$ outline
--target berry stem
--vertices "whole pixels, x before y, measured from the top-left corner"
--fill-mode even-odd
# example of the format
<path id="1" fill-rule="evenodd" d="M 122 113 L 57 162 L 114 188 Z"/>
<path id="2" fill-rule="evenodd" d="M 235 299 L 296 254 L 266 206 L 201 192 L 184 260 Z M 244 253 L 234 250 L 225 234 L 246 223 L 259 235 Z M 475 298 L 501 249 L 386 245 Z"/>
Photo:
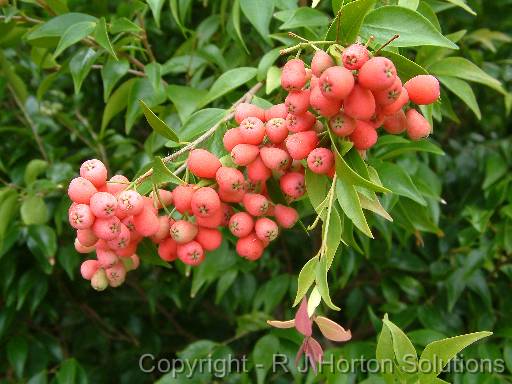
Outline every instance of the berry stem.
<path id="1" fill-rule="evenodd" d="M 312 41 L 300 43 L 294 46 L 281 50 L 280 53 L 282 55 L 301 49 L 309 46 L 320 45 L 328 45 L 333 44 L 336 42 L 334 41 L 328 40 L 330 41 Z"/>
<path id="2" fill-rule="evenodd" d="M 374 54 L 376 57 L 381 50 L 382 50 L 392 42 L 400 37 L 400 35 L 398 34 L 396 34 L 391 38 L 379 48 L 374 52 Z"/>
<path id="3" fill-rule="evenodd" d="M 288 32 L 288 35 L 291 37 L 301 40 L 301 41 L 310 45 L 316 50 L 318 50 L 320 49 L 316 46 L 310 41 L 299 35 L 292 32 Z"/>
<path id="4" fill-rule="evenodd" d="M 255 94 L 259 91 L 263 84 L 262 82 L 259 82 L 255 85 L 237 101 L 231 106 L 230 111 L 224 118 L 210 128 L 203 134 L 193 141 L 184 147 L 170 155 L 163 158 L 162 162 L 167 163 L 175 159 L 198 146 L 212 136 L 222 124 L 230 120 L 234 117 L 234 109 L 240 104 L 244 102 L 250 102 Z M 139 185 L 154 173 L 152 168 L 137 178 L 134 182 L 135 185 Z M 180 168 L 186 168 L 186 162 L 177 169 L 181 171 L 183 170 Z M 178 174 L 178 171 L 174 172 Z"/>

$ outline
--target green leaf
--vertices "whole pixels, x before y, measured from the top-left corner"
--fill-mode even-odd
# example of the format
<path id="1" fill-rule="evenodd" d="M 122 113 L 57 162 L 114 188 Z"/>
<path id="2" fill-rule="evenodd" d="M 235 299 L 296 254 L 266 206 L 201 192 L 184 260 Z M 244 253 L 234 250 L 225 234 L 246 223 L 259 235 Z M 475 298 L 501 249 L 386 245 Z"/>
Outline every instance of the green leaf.
<path id="1" fill-rule="evenodd" d="M 69 358 L 62 363 L 56 375 L 57 384 L 67 384 L 71 383 L 82 384 L 87 384 L 87 377 L 85 372 L 83 369 L 74 358 Z"/>
<path id="2" fill-rule="evenodd" d="M 476 65 L 470 61 L 462 57 L 448 57 L 436 62 L 429 68 L 430 72 L 438 76 L 452 76 L 460 79 L 485 85 L 505 95 L 506 91 L 501 84 L 502 83 L 489 75 Z"/>
<path id="3" fill-rule="evenodd" d="M 325 216 L 325 211 L 323 208 L 326 206 L 321 204 L 325 202 L 330 186 L 329 179 L 324 175 L 317 174 L 306 168 L 305 175 L 305 180 L 307 192 L 307 195 L 313 207 L 318 214 L 323 212 L 323 216 Z"/>
<path id="4" fill-rule="evenodd" d="M 274 8 L 274 0 L 240 0 L 240 4 L 242 11 L 246 17 L 265 41 L 270 42 L 269 35 L 269 25 L 273 14 Z"/>
<path id="5" fill-rule="evenodd" d="M 281 69 L 275 66 L 271 66 L 268 70 L 267 72 L 266 81 L 266 94 L 268 95 L 281 86 Z"/>
<path id="6" fill-rule="evenodd" d="M 361 205 L 363 209 L 369 210 L 377 214 L 387 220 L 391 222 L 393 221 L 392 217 L 389 214 L 384 208 L 381 204 L 377 197 L 375 200 L 372 200 L 367 197 L 363 194 L 362 193 L 358 193 L 359 198 Z"/>
<path id="7" fill-rule="evenodd" d="M 394 360 L 393 340 L 389 328 L 383 325 L 381 331 L 379 335 L 377 344 L 376 349 L 376 357 L 379 363 L 381 373 L 385 380 L 387 384 L 395 383 L 393 376 L 393 367 L 390 367 L 389 362 Z M 387 314 L 386 314 L 384 319 L 387 319 Z"/>
<path id="8" fill-rule="evenodd" d="M 48 162 L 44 160 L 38 159 L 32 159 L 27 165 L 25 169 L 24 176 L 24 182 L 27 187 L 31 185 L 37 178 L 41 174 L 48 168 Z"/>
<path id="9" fill-rule="evenodd" d="M 100 136 L 103 136 L 103 133 L 111 119 L 114 117 L 124 109 L 126 108 L 128 101 L 129 94 L 132 87 L 138 79 L 132 78 L 125 82 L 117 88 L 109 99 L 105 107 L 103 114 L 101 128 L 101 132 Z"/>
<path id="10" fill-rule="evenodd" d="M 75 94 L 79 93 L 81 86 L 84 80 L 90 71 L 97 57 L 97 53 L 93 49 L 89 48 L 84 48 L 77 52 L 69 62 L 69 69 L 73 79 Z"/>
<path id="11" fill-rule="evenodd" d="M 397 5 L 408 8 L 412 10 L 416 10 L 417 9 L 419 4 L 419 0 L 399 0 Z"/>
<path id="12" fill-rule="evenodd" d="M 257 80 L 260 81 L 264 80 L 267 77 L 267 73 L 269 69 L 275 62 L 280 56 L 280 52 L 281 48 L 274 48 L 264 54 L 260 61 L 258 65 L 257 74 Z"/>
<path id="13" fill-rule="evenodd" d="M 313 257 L 304 265 L 299 274 L 298 279 L 298 284 L 297 291 L 293 306 L 296 306 L 302 299 L 306 294 L 312 284 L 315 280 L 315 275 L 317 266 L 319 261 L 318 257 Z"/>
<path id="14" fill-rule="evenodd" d="M 393 135 L 380 136 L 376 149 L 378 150 L 378 154 L 376 157 L 382 160 L 387 160 L 409 152 L 426 152 L 435 154 L 441 156 L 445 154 L 440 147 L 428 140 L 411 141 L 399 136 Z"/>
<path id="15" fill-rule="evenodd" d="M 388 58 L 392 60 L 397 70 L 398 75 L 404 83 L 410 79 L 418 75 L 424 75 L 429 73 L 425 69 L 413 61 L 397 53 L 390 51 L 385 51 L 385 50 L 381 52 L 381 55 Z"/>
<path id="16" fill-rule="evenodd" d="M 485 167 L 485 178 L 482 187 L 485 189 L 487 189 L 495 183 L 507 175 L 508 169 L 507 162 L 498 152 L 494 152 L 487 155 Z"/>
<path id="17" fill-rule="evenodd" d="M 299 7 L 294 10 L 289 18 L 280 26 L 279 30 L 287 30 L 304 27 L 311 27 L 309 28 L 328 26 L 329 24 L 329 17 L 324 13 L 316 9 L 305 7 Z"/>
<path id="18" fill-rule="evenodd" d="M 455 5 L 465 10 L 469 13 L 473 15 L 476 15 L 476 13 L 473 9 L 468 6 L 464 0 L 444 0 Z"/>
<path id="19" fill-rule="evenodd" d="M 427 361 L 431 363 L 432 371 L 427 373 L 420 372 L 420 380 L 422 384 L 435 383 L 435 380 L 447 363 L 466 347 L 479 340 L 490 336 L 493 332 L 487 332 L 478 332 L 462 335 L 433 342 L 426 346 L 420 357 L 420 365 L 422 360 Z"/>
<path id="20" fill-rule="evenodd" d="M 342 224 L 341 219 L 335 204 L 334 203 L 330 213 L 329 220 L 328 230 L 326 233 L 327 224 L 328 223 L 324 222 L 323 227 L 323 236 L 325 237 L 326 247 L 327 247 L 324 255 L 327 259 L 327 265 L 329 269 L 341 241 L 342 235 Z"/>
<path id="21" fill-rule="evenodd" d="M 101 70 L 101 74 L 103 82 L 103 93 L 104 101 L 107 101 L 114 87 L 117 83 L 128 71 L 130 66 L 128 61 L 124 59 L 120 60 L 116 60 L 111 57 L 109 57 L 107 61 L 103 66 Z"/>
<path id="22" fill-rule="evenodd" d="M 256 68 L 250 67 L 240 67 L 228 71 L 222 74 L 214 83 L 203 101 L 202 100 L 201 106 L 204 106 L 244 84 L 256 76 L 257 71 Z"/>
<path id="23" fill-rule="evenodd" d="M 181 121 L 183 122 L 194 112 L 199 108 L 202 102 L 206 98 L 207 91 L 191 87 L 176 85 L 169 85 L 167 88 L 167 94 L 168 98 L 172 101 L 175 106 Z"/>
<path id="24" fill-rule="evenodd" d="M 175 142 L 179 142 L 179 138 L 172 128 L 171 128 L 163 121 L 151 111 L 151 109 L 143 102 L 145 101 L 139 100 L 140 104 L 142 108 L 147 121 L 151 127 L 154 131 L 162 136 L 167 138 Z"/>
<path id="25" fill-rule="evenodd" d="M 95 30 L 96 26 L 96 22 L 87 21 L 83 21 L 75 24 L 68 28 L 62 35 L 60 39 L 56 49 L 53 55 L 55 59 L 67 48 L 83 39 L 91 34 Z"/>
<path id="26" fill-rule="evenodd" d="M 163 5 L 165 0 L 147 0 L 147 2 L 152 12 L 156 24 L 159 29 L 160 27 L 160 16 Z"/>
<path id="27" fill-rule="evenodd" d="M 154 184 L 157 185 L 170 182 L 177 185 L 181 185 L 185 182 L 182 180 L 170 170 L 169 170 L 160 157 L 155 157 L 152 164 L 153 172 L 152 179 Z"/>
<path id="28" fill-rule="evenodd" d="M 208 108 L 196 112 L 190 116 L 187 120 L 183 125 L 179 133 L 182 141 L 188 141 L 197 136 L 203 133 L 221 121 L 226 114 L 226 110 L 222 109 L 214 108 Z"/>
<path id="29" fill-rule="evenodd" d="M 108 35 L 106 22 L 103 16 L 98 22 L 96 28 L 94 32 L 94 37 L 97 43 L 107 51 L 113 57 L 117 60 L 117 56 L 111 43 Z"/>
<path id="30" fill-rule="evenodd" d="M 79 23 L 88 22 L 95 23 L 98 19 L 93 16 L 81 13 L 67 13 L 62 15 L 54 17 L 47 22 L 36 27 L 32 31 L 27 34 L 26 38 L 29 43 L 34 45 L 50 47 L 55 45 L 63 34 L 71 27 Z"/>
<path id="31" fill-rule="evenodd" d="M 51 227 L 44 225 L 39 225 L 35 226 L 30 226 L 28 229 L 28 234 L 29 238 L 33 241 L 35 246 L 41 253 L 46 259 L 50 259 L 54 257 L 57 251 L 57 237 L 55 231 Z"/>
<path id="32" fill-rule="evenodd" d="M 336 189 L 337 199 L 345 215 L 353 222 L 356 227 L 368 237 L 373 238 L 373 236 L 365 218 L 357 192 L 354 186 L 346 180 L 342 178 L 337 178 Z"/>
<path id="33" fill-rule="evenodd" d="M 145 66 L 145 73 L 147 78 L 151 84 L 154 90 L 157 91 L 161 88 L 162 83 L 161 72 L 161 66 L 160 64 L 155 62 L 151 62 Z"/>
<path id="34" fill-rule="evenodd" d="M 426 202 L 421 194 L 411 179 L 411 177 L 399 166 L 388 162 L 376 161 L 372 163 L 377 170 L 383 183 L 395 193 L 409 198 L 421 205 L 426 206 Z"/>
<path id="35" fill-rule="evenodd" d="M 27 341 L 24 337 L 20 336 L 14 336 L 7 344 L 7 358 L 10 364 L 13 368 L 18 378 L 22 378 L 24 369 L 28 354 L 28 345 Z"/>
<path id="36" fill-rule="evenodd" d="M 274 336 L 269 334 L 264 336 L 258 340 L 254 346 L 252 354 L 252 359 L 254 363 L 256 372 L 257 379 L 257 383 L 261 384 L 265 382 L 265 378 L 267 373 L 273 364 L 273 357 L 279 350 L 279 340 Z"/>
<path id="37" fill-rule="evenodd" d="M 28 380 L 27 384 L 47 384 L 47 372 L 44 370 L 34 375 Z"/>
<path id="38" fill-rule="evenodd" d="M 67 0 L 46 0 L 46 4 L 52 9 L 54 13 L 59 14 L 65 13 L 69 12 L 69 9 L 67 5 Z"/>
<path id="39" fill-rule="evenodd" d="M 240 22 L 240 0 L 236 0 L 233 2 L 233 6 L 231 15 L 233 24 L 236 34 L 246 53 L 250 53 L 246 45 L 241 31 Z"/>
<path id="40" fill-rule="evenodd" d="M 340 20 L 340 30 L 339 38 L 341 43 L 347 45 L 355 42 L 358 36 L 365 18 L 369 11 L 375 6 L 376 0 L 357 0 L 345 4 L 342 8 Z M 328 32 L 327 37 L 328 40 L 334 40 L 336 37 L 337 22 L 334 22 L 331 26 Z M 339 10 L 335 9 L 335 15 Z"/>
<path id="41" fill-rule="evenodd" d="M 25 225 L 33 225 L 44 224 L 48 219 L 48 209 L 42 197 L 35 195 L 29 195 L 23 202 L 20 209 L 21 217 Z"/>
<path id="42" fill-rule="evenodd" d="M 389 46 L 394 47 L 409 47 L 427 45 L 458 49 L 457 45 L 444 36 L 433 26 L 429 20 L 417 12 L 400 6 L 383 6 L 372 11 L 366 17 L 360 33 L 367 39 L 372 35 L 376 38 L 375 42 L 382 45 L 397 33 L 401 36 L 392 42 Z"/>
<path id="43" fill-rule="evenodd" d="M 416 366 L 417 362 L 417 356 L 416 351 L 412 343 L 402 330 L 393 323 L 387 319 L 383 319 L 384 324 L 390 331 L 393 343 L 393 348 L 394 354 L 399 366 L 406 372 L 409 371 Z M 412 362 L 414 362 L 414 366 L 410 367 Z M 413 361 L 410 361 L 412 357 Z"/>
<path id="44" fill-rule="evenodd" d="M 178 0 L 170 0 L 170 5 L 171 13 L 173 17 L 181 31 L 184 36 L 186 36 L 187 28 L 184 26 L 180 16 Z"/>
<path id="45" fill-rule="evenodd" d="M 112 21 L 110 28 L 110 32 L 113 34 L 122 33 L 139 33 L 143 31 L 141 27 L 130 20 L 124 17 L 121 17 L 116 19 Z"/>
<path id="46" fill-rule="evenodd" d="M 473 112 L 476 116 L 479 121 L 481 118 L 481 112 L 475 95 L 470 85 L 466 82 L 457 78 L 448 76 L 438 76 L 438 78 L 443 85 L 449 90 L 461 99 Z"/>
<path id="47" fill-rule="evenodd" d="M 325 304 L 330 308 L 339 312 L 340 308 L 335 305 L 332 301 L 330 296 L 328 283 L 327 279 L 327 275 L 329 267 L 327 263 L 328 263 L 327 257 L 322 257 L 319 263 L 317 263 L 315 270 L 315 278 L 316 286 Z"/>
<path id="48" fill-rule="evenodd" d="M 147 78 L 137 78 L 132 87 L 130 88 L 127 103 L 127 109 L 125 117 L 125 132 L 129 134 L 135 122 L 143 113 L 142 107 L 140 105 L 139 100 L 144 100 L 147 105 L 152 106 L 158 105 L 165 101 L 165 94 L 163 88 L 155 90 Z"/>

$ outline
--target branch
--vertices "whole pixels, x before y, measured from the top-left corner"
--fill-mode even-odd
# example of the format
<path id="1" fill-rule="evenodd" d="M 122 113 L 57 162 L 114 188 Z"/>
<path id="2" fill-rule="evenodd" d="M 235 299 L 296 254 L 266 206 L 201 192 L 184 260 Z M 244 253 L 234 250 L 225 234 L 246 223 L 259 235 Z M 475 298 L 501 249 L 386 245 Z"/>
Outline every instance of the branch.
<path id="1" fill-rule="evenodd" d="M 221 125 L 234 117 L 234 109 L 240 104 L 244 102 L 250 102 L 255 94 L 259 91 L 263 84 L 260 82 L 255 85 L 245 94 L 238 100 L 234 103 L 230 109 L 230 111 L 224 118 L 214 125 L 195 140 L 179 150 L 161 160 L 165 163 L 167 163 L 177 158 L 183 154 L 195 148 L 213 135 Z M 154 173 L 152 168 L 147 171 L 147 172 L 140 176 L 134 181 L 135 185 L 139 185 Z M 183 171 L 186 167 L 186 163 L 178 168 L 179 172 Z"/>

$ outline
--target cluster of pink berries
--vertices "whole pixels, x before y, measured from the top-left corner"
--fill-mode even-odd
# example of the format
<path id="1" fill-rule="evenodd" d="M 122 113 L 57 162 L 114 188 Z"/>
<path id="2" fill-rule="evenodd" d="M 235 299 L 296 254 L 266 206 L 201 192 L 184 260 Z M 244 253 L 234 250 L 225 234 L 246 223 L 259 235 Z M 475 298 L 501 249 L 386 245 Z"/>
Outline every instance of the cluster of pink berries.
<path id="1" fill-rule="evenodd" d="M 281 228 L 292 228 L 298 220 L 298 212 L 292 207 L 273 203 L 267 191 L 267 180 L 276 178 L 284 195 L 290 203 L 302 197 L 305 192 L 305 166 L 315 173 L 333 176 L 335 172 L 335 158 L 325 133 L 324 120 L 334 135 L 350 139 L 357 150 L 365 150 L 377 143 L 377 129 L 382 125 L 388 133 L 397 134 L 407 131 L 409 138 L 416 140 L 429 135 L 431 128 L 426 119 L 414 109 L 403 110 L 409 101 L 422 105 L 435 102 L 439 96 L 439 83 L 434 77 L 426 75 L 414 77 L 403 86 L 392 62 L 384 57 L 372 57 L 364 45 L 354 44 L 345 49 L 342 56 L 343 66 L 336 66 L 331 56 L 320 50 L 316 51 L 309 70 L 300 59 L 289 60 L 283 68 L 281 84 L 288 94 L 284 102 L 265 110 L 253 104 L 241 103 L 235 109 L 235 120 L 238 126 L 227 130 L 223 138 L 224 147 L 231 155 L 234 167 L 224 166 L 215 155 L 203 149 L 195 149 L 190 152 L 187 162 L 188 169 L 201 183 L 179 185 L 171 191 L 163 189 L 155 190 L 147 197 L 130 188 L 130 180 L 118 174 L 107 181 L 107 169 L 101 161 L 95 159 L 84 162 L 80 169 L 80 176 L 70 182 L 68 194 L 73 203 L 69 210 L 69 221 L 77 231 L 75 246 L 79 253 L 96 252 L 96 259 L 85 261 L 81 267 L 82 276 L 98 290 L 123 284 L 127 272 L 138 267 L 137 245 L 145 236 L 157 244 L 160 258 L 169 262 L 178 259 L 189 265 L 196 266 L 204 260 L 206 252 L 215 250 L 222 244 L 222 226 L 237 238 L 236 252 L 248 260 L 258 260 L 270 242 L 276 239 Z"/>
<path id="2" fill-rule="evenodd" d="M 377 129 L 382 126 L 389 134 L 399 134 L 405 131 L 411 140 L 418 140 L 428 136 L 432 130 L 430 124 L 417 110 L 410 108 L 404 111 L 409 101 L 419 105 L 433 104 L 440 96 L 439 82 L 435 77 L 428 75 L 419 75 L 402 84 L 392 61 L 384 57 L 372 57 L 365 45 L 354 44 L 344 49 L 342 56 L 343 66 L 335 64 L 333 58 L 324 51 L 317 49 L 311 63 L 311 69 L 306 68 L 302 60 L 296 59 L 288 61 L 283 69 L 281 80 L 282 87 L 289 92 L 282 115 L 277 117 L 284 119 L 284 123 L 291 133 L 301 133 L 300 137 L 286 140 L 306 141 L 311 146 L 316 143 L 317 137 L 313 134 L 323 130 L 323 124 L 318 124 L 319 117 L 308 111 L 309 106 L 319 115 L 325 118 L 331 131 L 337 136 L 350 138 L 357 150 L 367 150 L 377 142 L 378 134 Z"/>

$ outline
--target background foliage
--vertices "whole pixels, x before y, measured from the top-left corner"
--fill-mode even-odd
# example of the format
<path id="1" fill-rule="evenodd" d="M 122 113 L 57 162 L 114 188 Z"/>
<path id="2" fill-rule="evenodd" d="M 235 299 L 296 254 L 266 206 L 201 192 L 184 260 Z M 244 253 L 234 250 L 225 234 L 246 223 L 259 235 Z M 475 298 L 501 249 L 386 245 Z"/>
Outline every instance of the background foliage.
<path id="1" fill-rule="evenodd" d="M 144 119 L 138 100 L 143 99 L 185 142 L 196 136 L 257 81 L 266 79 L 265 90 L 258 95 L 275 101 L 280 49 L 294 42 L 285 33 L 291 30 L 312 39 L 323 38 L 333 15 L 329 1 L 322 0 L 315 10 L 293 0 L 133 1 L 26 0 L 3 5 L 0 27 L 0 105 L 0 175 L 3 186 L 0 190 L 0 370 L 3 382 L 151 382 L 160 376 L 139 371 L 138 358 L 143 353 L 184 358 L 248 354 L 251 364 L 262 363 L 264 368 L 224 379 L 236 382 L 335 380 L 328 375 L 304 376 L 291 367 L 292 373 L 266 377 L 268 355 L 278 350 L 293 356 L 301 340 L 292 331 L 267 329 L 266 318 L 291 318 L 299 270 L 320 246 L 320 232 L 307 240 L 301 228 L 286 232 L 256 265 L 236 258 L 227 244 L 187 278 L 181 268 L 168 269 L 157 260 L 150 246 L 140 250 L 143 266 L 121 288 L 97 294 L 78 276 L 80 257 L 74 250 L 71 230 L 67 225 L 66 185 L 84 159 L 96 156 L 109 164 L 110 170 L 134 176 L 146 168 L 155 155 L 165 155 L 177 145 L 171 131 L 153 132 Z M 376 338 L 384 313 L 407 332 L 419 350 L 435 339 L 483 329 L 494 331 L 493 337 L 468 349 L 464 355 L 504 359 L 509 370 L 502 375 L 454 375 L 457 383 L 500 383 L 512 380 L 512 337 L 511 318 L 512 242 L 512 141 L 507 114 L 511 99 L 498 96 L 502 86 L 486 75 L 445 58 L 454 54 L 472 61 L 510 90 L 512 70 L 510 39 L 512 20 L 506 11 L 512 1 L 397 1 L 376 2 L 414 8 L 461 47 L 458 52 L 436 47 L 410 48 L 401 51 L 441 78 L 444 102 L 431 111 L 436 123 L 434 138 L 446 155 L 406 153 L 390 155 L 384 146 L 377 147 L 375 157 L 393 157 L 411 179 L 414 186 L 397 201 L 383 201 L 396 221 L 391 225 L 369 215 L 376 240 L 368 241 L 356 231 L 356 242 L 363 252 L 342 247 L 329 276 L 331 296 L 342 312 L 323 311 L 352 331 L 354 341 L 328 349 L 337 356 L 375 356 Z M 337 375 L 337 382 L 361 382 L 365 376 Z M 377 34 L 378 14 L 361 31 Z M 430 203 L 414 218 L 406 214 L 420 207 L 414 197 Z M 221 151 L 217 135 L 206 145 L 214 151 Z M 160 382 L 180 382 L 167 375 Z M 211 382 L 207 374 L 194 380 Z M 333 1 L 335 9 L 343 2 Z"/>

